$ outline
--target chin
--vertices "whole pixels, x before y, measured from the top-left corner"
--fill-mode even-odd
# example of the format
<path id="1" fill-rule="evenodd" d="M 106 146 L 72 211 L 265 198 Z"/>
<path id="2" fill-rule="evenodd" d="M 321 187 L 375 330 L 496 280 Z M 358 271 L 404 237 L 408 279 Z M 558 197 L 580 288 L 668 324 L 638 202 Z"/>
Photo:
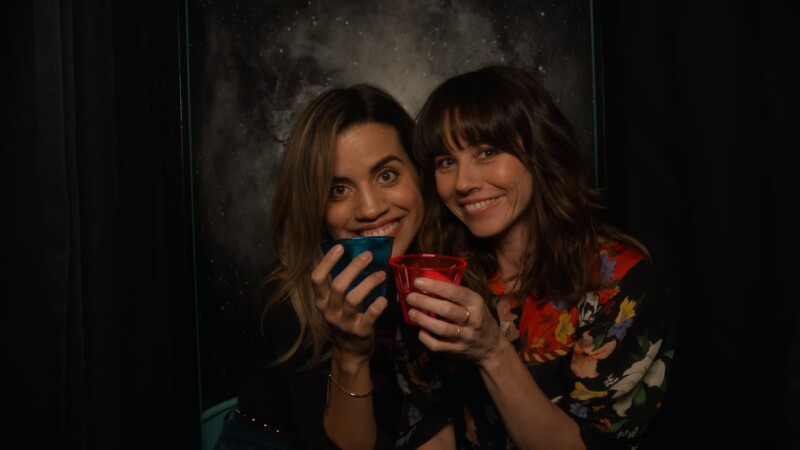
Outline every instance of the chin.
<path id="1" fill-rule="evenodd" d="M 394 246 L 393 247 L 391 257 L 393 257 L 405 254 L 409 246 L 405 245 L 396 245 Z"/>
<path id="2" fill-rule="evenodd" d="M 411 240 L 406 237 L 399 236 L 395 236 L 395 239 L 392 250 L 392 257 L 405 254 L 410 246 Z"/>
<path id="3" fill-rule="evenodd" d="M 497 230 L 484 227 L 468 227 L 471 234 L 478 238 L 483 239 L 494 237 L 498 234 Z"/>

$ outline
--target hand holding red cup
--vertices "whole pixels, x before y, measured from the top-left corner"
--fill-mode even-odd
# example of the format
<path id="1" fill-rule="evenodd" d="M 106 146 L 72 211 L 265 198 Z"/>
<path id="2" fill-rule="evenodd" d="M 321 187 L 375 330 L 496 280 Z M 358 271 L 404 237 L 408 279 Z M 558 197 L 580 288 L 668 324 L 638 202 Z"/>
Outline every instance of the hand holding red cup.
<path id="1" fill-rule="evenodd" d="M 458 257 L 434 254 L 411 254 L 397 256 L 390 259 L 390 263 L 402 309 L 405 322 L 412 325 L 417 325 L 408 318 L 408 305 L 406 299 L 407 294 L 411 292 L 419 292 L 434 297 L 439 297 L 414 288 L 414 279 L 419 278 L 428 278 L 460 285 L 463 273 L 467 265 L 466 260 Z M 428 313 L 433 317 L 435 317 L 432 313 Z"/>

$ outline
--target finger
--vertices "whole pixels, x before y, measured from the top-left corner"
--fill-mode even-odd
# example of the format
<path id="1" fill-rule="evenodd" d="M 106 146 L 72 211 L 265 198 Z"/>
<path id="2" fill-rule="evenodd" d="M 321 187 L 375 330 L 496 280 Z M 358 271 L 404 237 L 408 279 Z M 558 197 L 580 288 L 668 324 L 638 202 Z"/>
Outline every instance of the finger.
<path id="1" fill-rule="evenodd" d="M 462 354 L 464 351 L 464 343 L 459 340 L 445 339 L 439 336 L 434 335 L 423 329 L 421 329 L 418 336 L 419 341 L 429 349 L 435 352 L 446 352 L 458 354 Z M 462 330 L 462 337 L 464 332 Z"/>
<path id="2" fill-rule="evenodd" d="M 472 315 L 471 311 L 468 307 L 464 306 L 463 305 L 464 315 L 464 316 L 460 322 L 456 321 L 457 322 L 465 325 L 469 325 L 470 319 Z"/>
<path id="3" fill-rule="evenodd" d="M 366 251 L 351 260 L 348 264 L 331 282 L 331 289 L 335 290 L 343 295 L 356 278 L 369 264 L 372 260 L 372 252 Z"/>
<path id="4" fill-rule="evenodd" d="M 462 286 L 448 282 L 422 277 L 414 279 L 414 289 L 432 294 L 448 300 L 459 305 L 466 306 L 471 303 L 471 297 L 472 291 Z"/>
<path id="5" fill-rule="evenodd" d="M 412 292 L 406 295 L 406 302 L 409 306 L 420 310 L 438 315 L 446 309 L 446 305 L 449 301 L 433 297 L 417 292 Z"/>
<path id="6" fill-rule="evenodd" d="M 360 305 L 369 294 L 376 288 L 386 281 L 386 272 L 382 271 L 378 271 L 369 275 L 348 292 L 344 299 L 347 307 L 354 309 L 358 309 Z"/>
<path id="7" fill-rule="evenodd" d="M 327 301 L 328 293 L 328 278 L 331 271 L 344 252 L 344 247 L 340 244 L 336 244 L 325 254 L 321 260 L 315 267 L 311 274 L 311 279 L 316 299 L 324 298 Z"/>
<path id="8" fill-rule="evenodd" d="M 407 303 L 412 306 L 417 307 L 422 310 L 430 312 L 442 318 L 454 323 L 466 324 L 465 318 L 468 319 L 471 314 L 465 307 L 448 300 L 443 300 L 419 293 L 409 293 L 407 296 Z"/>
<path id="9" fill-rule="evenodd" d="M 340 244 L 336 244 L 327 252 L 313 270 L 311 274 L 312 281 L 315 285 L 322 284 L 326 281 L 329 274 L 344 252 L 344 247 Z"/>
<path id="10" fill-rule="evenodd" d="M 344 307 L 346 293 L 353 281 L 372 259 L 371 253 L 367 251 L 357 257 L 352 259 L 344 269 L 336 276 L 331 280 L 325 306 L 325 315 L 330 319 L 337 318 L 341 318 Z"/>
<path id="11" fill-rule="evenodd" d="M 443 339 L 453 339 L 458 333 L 456 328 L 464 328 L 445 320 L 429 316 L 425 311 L 411 307 L 409 310 L 409 318 L 416 323 L 423 329 Z M 465 332 L 463 330 L 459 333 L 463 336 Z"/>
<path id="12" fill-rule="evenodd" d="M 471 290 L 461 286 L 433 279 L 419 278 L 415 283 L 419 290 L 423 290 L 427 293 L 435 294 L 444 299 L 448 300 L 446 306 L 444 310 L 431 311 L 455 323 L 469 324 L 474 311 L 479 314 L 483 307 L 484 303 L 482 299 L 478 294 Z"/>
<path id="13" fill-rule="evenodd" d="M 387 298 L 383 296 L 378 296 L 375 300 L 367 309 L 364 313 L 365 318 L 373 323 L 387 310 L 389 304 Z"/>
<path id="14" fill-rule="evenodd" d="M 372 337 L 375 331 L 374 329 L 375 323 L 380 315 L 388 308 L 388 301 L 385 297 L 381 296 L 376 298 L 374 302 L 369 306 L 363 314 L 355 314 L 351 320 L 346 320 L 343 315 L 334 325 L 339 329 L 346 333 L 363 339 Z"/>
<path id="15" fill-rule="evenodd" d="M 358 319 L 360 321 L 359 326 L 363 328 L 370 333 L 373 332 L 375 323 L 378 319 L 388 307 L 388 300 L 382 296 L 378 296 L 373 302 Z"/>

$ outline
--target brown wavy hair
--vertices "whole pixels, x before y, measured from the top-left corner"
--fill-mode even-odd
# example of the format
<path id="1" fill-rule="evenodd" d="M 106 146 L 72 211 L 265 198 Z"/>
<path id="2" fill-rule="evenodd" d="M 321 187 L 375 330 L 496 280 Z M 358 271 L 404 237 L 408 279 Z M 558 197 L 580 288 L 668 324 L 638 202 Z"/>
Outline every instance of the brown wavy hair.
<path id="1" fill-rule="evenodd" d="M 330 336 L 328 325 L 316 310 L 310 273 L 322 256 L 320 243 L 326 235 L 325 210 L 332 182 L 336 142 L 338 136 L 355 125 L 378 123 L 390 126 L 397 130 L 403 148 L 410 154 L 413 126 L 413 120 L 405 109 L 387 92 L 377 87 L 365 84 L 358 84 L 347 88 L 337 88 L 322 93 L 307 105 L 296 122 L 281 158 L 273 202 L 271 219 L 273 244 L 276 251 L 276 264 L 262 284 L 262 290 L 265 294 L 265 303 L 262 313 L 262 330 L 266 315 L 270 309 L 281 303 L 290 302 L 299 320 L 300 334 L 287 352 L 278 356 L 275 363 L 285 362 L 300 350 L 310 350 L 310 357 L 303 367 L 313 367 L 329 357 L 327 346 Z"/>
<path id="2" fill-rule="evenodd" d="M 541 301 L 555 300 L 571 305 L 577 303 L 585 292 L 599 288 L 600 274 L 598 239 L 603 238 L 631 243 L 641 248 L 635 240 L 621 233 L 600 219 L 600 192 L 593 186 L 580 153 L 580 145 L 572 126 L 540 83 L 524 70 L 508 66 L 493 65 L 452 77 L 441 84 L 432 92 L 417 115 L 413 147 L 415 156 L 421 166 L 423 195 L 427 211 L 417 240 L 421 249 L 466 257 L 469 263 L 463 282 L 489 299 L 488 280 L 500 270 L 490 238 L 477 238 L 441 201 L 436 192 L 434 159 L 450 152 L 448 142 L 460 146 L 490 145 L 516 156 L 532 174 L 533 188 L 531 203 L 524 213 L 527 221 L 528 240 L 516 285 L 521 301 L 531 292 Z"/>

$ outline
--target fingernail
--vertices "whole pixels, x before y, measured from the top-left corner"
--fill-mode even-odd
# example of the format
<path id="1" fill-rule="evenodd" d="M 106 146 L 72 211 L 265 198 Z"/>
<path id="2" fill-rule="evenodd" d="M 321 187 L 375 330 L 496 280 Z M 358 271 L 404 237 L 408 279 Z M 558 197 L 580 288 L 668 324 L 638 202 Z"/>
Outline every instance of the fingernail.
<path id="1" fill-rule="evenodd" d="M 420 288 L 426 287 L 427 281 L 421 278 L 418 278 L 414 280 L 414 286 Z"/>
<path id="2" fill-rule="evenodd" d="M 367 260 L 371 258 L 372 254 L 368 251 L 367 251 L 358 256 L 360 257 L 359 258 L 363 260 Z"/>
<path id="3" fill-rule="evenodd" d="M 335 244 L 332 249 L 332 253 L 333 255 L 337 255 L 342 253 L 344 249 L 342 245 L 340 244 Z"/>

